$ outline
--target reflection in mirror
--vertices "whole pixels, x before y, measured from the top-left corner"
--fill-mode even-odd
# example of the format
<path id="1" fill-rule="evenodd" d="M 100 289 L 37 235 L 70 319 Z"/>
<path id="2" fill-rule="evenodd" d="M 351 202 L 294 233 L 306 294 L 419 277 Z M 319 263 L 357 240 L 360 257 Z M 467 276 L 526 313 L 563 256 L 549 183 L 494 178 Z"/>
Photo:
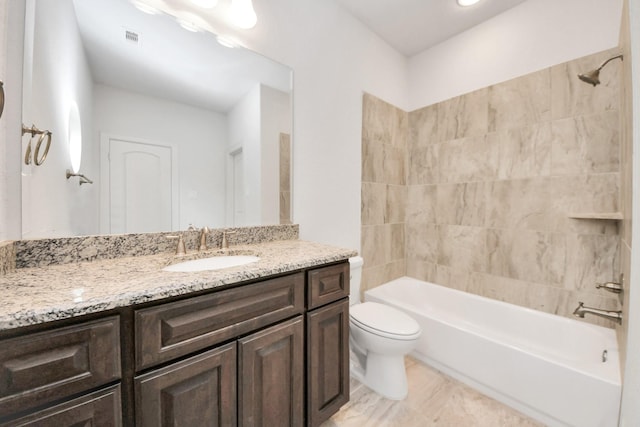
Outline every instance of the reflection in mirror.
<path id="1" fill-rule="evenodd" d="M 187 32 L 169 15 L 148 15 L 135 8 L 128 0 L 26 0 L 23 122 L 52 130 L 53 136 L 50 158 L 44 166 L 22 165 L 22 238 L 70 236 L 93 234 L 167 231 L 206 226 L 213 228 L 290 222 L 291 69 L 242 48 L 229 49 L 218 44 L 213 34 Z M 82 131 L 81 173 L 92 178 L 94 185 L 74 186 L 63 175 L 71 168 L 69 146 L 62 138 L 70 133 L 68 111 L 77 103 Z"/>

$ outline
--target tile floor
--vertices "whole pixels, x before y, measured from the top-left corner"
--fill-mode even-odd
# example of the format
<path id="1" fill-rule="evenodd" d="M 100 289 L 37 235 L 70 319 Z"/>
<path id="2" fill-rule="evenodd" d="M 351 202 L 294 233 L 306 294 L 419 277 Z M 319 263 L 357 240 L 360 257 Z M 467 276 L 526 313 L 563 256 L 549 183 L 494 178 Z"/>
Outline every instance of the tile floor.
<path id="1" fill-rule="evenodd" d="M 433 426 L 452 427 L 541 427 L 541 424 L 447 376 L 411 358 L 407 358 L 407 370 L 409 385 L 409 395 L 404 401 L 394 401 L 383 398 L 355 380 L 351 379 L 351 391 L 350 402 L 320 427 L 429 427 Z"/>

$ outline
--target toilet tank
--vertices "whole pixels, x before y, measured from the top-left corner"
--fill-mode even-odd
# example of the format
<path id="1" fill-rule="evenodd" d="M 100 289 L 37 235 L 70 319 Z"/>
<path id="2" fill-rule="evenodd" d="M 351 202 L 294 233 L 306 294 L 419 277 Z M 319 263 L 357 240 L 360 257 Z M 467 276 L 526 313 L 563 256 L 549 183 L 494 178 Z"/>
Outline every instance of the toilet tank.
<path id="1" fill-rule="evenodd" d="M 349 304 L 352 305 L 360 302 L 360 290 L 362 274 L 363 258 L 358 256 L 349 258 L 350 268 L 350 295 Z"/>

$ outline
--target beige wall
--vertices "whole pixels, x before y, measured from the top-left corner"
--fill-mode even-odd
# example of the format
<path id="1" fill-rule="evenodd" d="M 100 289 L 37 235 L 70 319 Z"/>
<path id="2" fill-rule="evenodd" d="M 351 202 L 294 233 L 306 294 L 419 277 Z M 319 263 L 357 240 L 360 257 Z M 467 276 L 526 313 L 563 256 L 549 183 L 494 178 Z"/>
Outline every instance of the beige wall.
<path id="1" fill-rule="evenodd" d="M 362 291 L 377 286 L 390 280 L 405 275 L 405 226 L 407 187 L 407 165 L 408 113 L 365 93 L 363 101 L 362 166 L 361 253 L 365 261 L 363 268 Z"/>
<path id="2" fill-rule="evenodd" d="M 395 277 L 405 275 L 551 313 L 570 316 L 580 300 L 587 305 L 614 310 L 620 308 L 616 296 L 595 289 L 595 283 L 618 279 L 620 260 L 619 220 L 570 219 L 570 214 L 619 212 L 620 135 L 619 126 L 620 61 L 611 62 L 601 73 L 602 84 L 595 88 L 578 80 L 576 74 L 594 68 L 617 51 L 607 51 L 565 63 L 410 112 L 406 132 L 404 112 L 370 96 L 364 96 L 362 214 L 362 252 L 365 259 L 364 290 Z M 587 321 L 612 326 L 608 321 L 588 316 Z M 406 147 L 401 139 L 406 135 Z"/>

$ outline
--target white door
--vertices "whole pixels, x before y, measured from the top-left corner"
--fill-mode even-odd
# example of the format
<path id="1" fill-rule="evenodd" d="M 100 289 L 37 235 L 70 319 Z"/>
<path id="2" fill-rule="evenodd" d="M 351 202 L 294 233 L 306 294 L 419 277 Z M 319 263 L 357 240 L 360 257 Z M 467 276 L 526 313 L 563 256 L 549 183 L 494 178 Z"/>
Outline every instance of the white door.
<path id="1" fill-rule="evenodd" d="M 136 233 L 170 231 L 174 222 L 173 213 L 174 209 L 172 153 L 172 147 L 138 142 L 120 138 L 108 137 L 108 181 L 109 233 Z"/>

